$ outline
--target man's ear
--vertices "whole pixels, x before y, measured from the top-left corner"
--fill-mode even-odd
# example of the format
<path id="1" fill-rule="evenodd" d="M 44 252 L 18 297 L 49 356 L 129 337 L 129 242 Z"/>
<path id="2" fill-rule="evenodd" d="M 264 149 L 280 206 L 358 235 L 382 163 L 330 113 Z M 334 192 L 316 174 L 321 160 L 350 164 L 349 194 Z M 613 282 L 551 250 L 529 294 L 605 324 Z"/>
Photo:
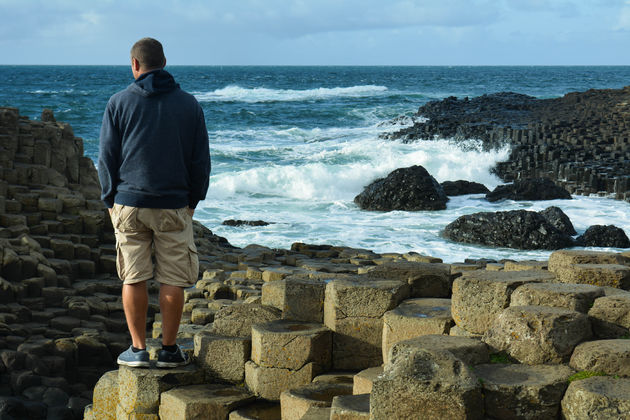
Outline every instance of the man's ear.
<path id="1" fill-rule="evenodd" d="M 138 72 L 140 69 L 140 64 L 138 60 L 134 57 L 131 58 L 132 63 L 131 64 L 134 71 Z"/>

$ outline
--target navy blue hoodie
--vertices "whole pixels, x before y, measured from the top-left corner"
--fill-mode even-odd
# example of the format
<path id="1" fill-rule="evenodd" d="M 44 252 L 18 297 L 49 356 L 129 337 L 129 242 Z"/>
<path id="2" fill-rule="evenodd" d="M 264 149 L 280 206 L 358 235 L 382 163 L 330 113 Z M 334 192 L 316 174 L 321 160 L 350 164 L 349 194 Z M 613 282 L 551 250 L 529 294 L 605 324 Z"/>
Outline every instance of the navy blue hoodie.
<path id="1" fill-rule="evenodd" d="M 169 73 L 163 70 L 155 70 L 142 75 L 124 90 L 113 95 L 108 102 L 101 126 L 98 170 L 102 191 L 101 198 L 110 209 L 114 203 L 137 207 L 170 209 L 186 207 L 195 208 L 198 202 L 205 198 L 208 187 L 210 168 L 209 144 L 203 111 L 195 98 L 182 90 Z"/>

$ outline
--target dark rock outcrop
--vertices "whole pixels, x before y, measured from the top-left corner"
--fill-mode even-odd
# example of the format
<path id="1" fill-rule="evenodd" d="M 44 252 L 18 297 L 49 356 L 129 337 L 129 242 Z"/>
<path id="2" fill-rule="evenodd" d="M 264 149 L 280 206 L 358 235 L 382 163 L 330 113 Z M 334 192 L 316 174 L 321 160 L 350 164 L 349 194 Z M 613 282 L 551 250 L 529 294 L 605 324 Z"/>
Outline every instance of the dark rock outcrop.
<path id="1" fill-rule="evenodd" d="M 553 250 L 573 246 L 573 241 L 571 236 L 559 231 L 540 213 L 523 210 L 515 210 L 503 212 L 484 212 L 461 216 L 453 222 L 446 226 L 443 234 L 446 238 L 458 242 L 522 249 L 544 249 Z"/>
<path id="2" fill-rule="evenodd" d="M 577 234 L 572 223 L 567 215 L 559 208 L 555 206 L 551 206 L 542 211 L 539 212 L 551 225 L 555 227 L 560 231 L 567 234 L 572 236 Z"/>
<path id="3" fill-rule="evenodd" d="M 447 196 L 455 196 L 471 194 L 485 194 L 490 192 L 488 188 L 484 185 L 480 183 L 463 180 L 458 180 L 456 181 L 446 181 L 440 184 L 444 191 Z"/>
<path id="4" fill-rule="evenodd" d="M 576 240 L 576 245 L 587 247 L 605 247 L 626 248 L 630 248 L 630 241 L 623 230 L 613 225 L 593 225 L 588 228 L 583 235 L 579 236 Z"/>
<path id="5" fill-rule="evenodd" d="M 461 141 L 472 139 L 480 140 L 487 151 L 510 143 L 511 151 L 508 160 L 497 164 L 495 171 L 502 180 L 509 182 L 520 179 L 547 177 L 567 188 L 572 194 L 587 195 L 596 193 L 613 195 L 617 199 L 630 200 L 630 105 L 630 87 L 619 89 L 591 90 L 584 92 L 571 92 L 560 98 L 540 99 L 509 92 L 493 94 L 470 99 L 450 97 L 440 101 L 432 101 L 420 107 L 416 116 L 428 119 L 425 123 L 420 119 L 412 125 L 396 132 L 383 134 L 384 138 L 397 139 L 407 142 L 445 138 Z"/>
<path id="6" fill-rule="evenodd" d="M 427 210 L 441 210 L 446 208 L 447 197 L 439 183 L 421 166 L 415 165 L 410 167 L 397 169 L 384 178 L 376 180 L 366 187 L 363 192 L 355 197 L 354 202 L 361 208 L 365 210 L 385 211 L 400 210 L 408 211 Z"/>
<path id="7" fill-rule="evenodd" d="M 241 220 L 237 220 L 229 219 L 231 220 L 226 220 L 222 222 L 222 225 L 230 226 L 234 227 L 249 226 L 256 227 L 263 226 L 267 226 L 271 223 L 260 220 L 253 221 Z"/>
<path id="8" fill-rule="evenodd" d="M 491 192 L 485 195 L 487 200 L 493 202 L 505 199 L 509 199 L 517 201 L 534 201 L 543 200 L 566 199 L 571 199 L 570 193 L 562 187 L 558 186 L 551 180 L 547 178 L 539 178 L 537 179 L 529 179 L 516 181 L 511 184 L 498 186 Z"/>

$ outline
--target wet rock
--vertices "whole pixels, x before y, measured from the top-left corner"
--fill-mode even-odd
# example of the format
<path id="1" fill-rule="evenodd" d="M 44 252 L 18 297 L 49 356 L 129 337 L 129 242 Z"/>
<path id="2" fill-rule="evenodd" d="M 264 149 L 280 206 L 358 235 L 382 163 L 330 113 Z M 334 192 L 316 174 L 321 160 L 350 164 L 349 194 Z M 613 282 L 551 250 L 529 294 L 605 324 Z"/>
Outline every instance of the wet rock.
<path id="1" fill-rule="evenodd" d="M 603 247 L 626 248 L 630 248 L 630 241 L 623 230 L 613 225 L 593 225 L 588 228 L 583 235 L 579 236 L 576 240 L 576 245 L 587 247 Z"/>
<path id="2" fill-rule="evenodd" d="M 486 194 L 491 191 L 484 185 L 480 183 L 463 180 L 458 180 L 456 181 L 446 181 L 440 184 L 444 191 L 447 196 L 455 196 L 473 194 Z"/>
<path id="3" fill-rule="evenodd" d="M 534 201 L 543 200 L 566 199 L 571 199 L 570 193 L 562 187 L 558 186 L 551 180 L 547 178 L 540 178 L 536 179 L 532 179 L 516 181 L 512 184 L 498 186 L 491 192 L 485 195 L 488 201 L 493 202 L 508 199 L 516 201 Z"/>
<path id="4" fill-rule="evenodd" d="M 237 227 L 248 226 L 256 227 L 263 226 L 267 226 L 271 223 L 260 220 L 253 221 L 243 220 L 226 220 L 222 222 L 222 225 L 229 226 Z"/>
<path id="5" fill-rule="evenodd" d="M 556 227 L 559 231 L 567 234 L 572 236 L 577 234 L 568 216 L 559 208 L 555 206 L 551 206 L 539 212 L 552 226 Z"/>
<path id="6" fill-rule="evenodd" d="M 558 230 L 543 216 L 539 213 L 525 210 L 514 210 L 502 212 L 482 212 L 461 216 L 453 222 L 446 226 L 443 233 L 446 238 L 458 242 L 522 249 L 546 249 L 553 250 L 573 246 L 573 240 L 571 236 Z"/>
<path id="7" fill-rule="evenodd" d="M 390 173 L 386 178 L 378 179 L 366 187 L 363 192 L 355 197 L 354 202 L 363 210 L 385 211 L 400 210 L 407 211 L 430 210 L 442 210 L 446 208 L 447 197 L 442 188 L 432 176 L 421 166 L 415 165 L 411 167 L 398 169 Z"/>

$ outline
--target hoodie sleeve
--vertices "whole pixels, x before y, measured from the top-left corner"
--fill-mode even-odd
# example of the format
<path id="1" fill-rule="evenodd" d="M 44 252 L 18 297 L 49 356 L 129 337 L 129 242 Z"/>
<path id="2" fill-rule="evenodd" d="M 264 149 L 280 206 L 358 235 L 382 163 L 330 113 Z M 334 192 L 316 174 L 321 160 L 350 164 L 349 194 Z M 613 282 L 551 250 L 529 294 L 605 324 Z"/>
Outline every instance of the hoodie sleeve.
<path id="1" fill-rule="evenodd" d="M 121 138 L 113 117 L 111 101 L 109 101 L 104 114 L 100 133 L 98 167 L 98 173 L 101 186 L 101 198 L 108 208 L 112 208 L 114 203 L 114 198 L 116 193 L 119 176 L 119 172 L 121 151 Z"/>
<path id="2" fill-rule="evenodd" d="M 198 202 L 205 199 L 209 184 L 209 178 L 211 167 L 208 135 L 206 127 L 204 113 L 200 106 L 198 108 L 198 120 L 196 129 L 190 174 L 191 174 L 191 186 L 189 198 L 189 207 L 193 209 L 197 206 Z"/>

